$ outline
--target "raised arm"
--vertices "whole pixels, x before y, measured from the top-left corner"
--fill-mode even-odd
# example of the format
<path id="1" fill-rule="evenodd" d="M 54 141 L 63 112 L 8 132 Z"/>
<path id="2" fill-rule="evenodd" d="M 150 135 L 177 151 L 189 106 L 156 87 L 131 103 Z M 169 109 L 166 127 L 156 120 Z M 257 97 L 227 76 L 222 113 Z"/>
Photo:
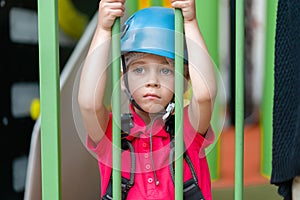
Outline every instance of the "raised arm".
<path id="1" fill-rule="evenodd" d="M 217 90 L 217 85 L 215 75 L 214 66 L 201 33 L 198 24 L 196 17 L 195 0 L 171 0 L 173 7 L 177 8 L 181 8 L 184 19 L 184 24 L 185 36 L 187 45 L 189 64 L 189 72 L 191 80 L 192 88 L 192 98 L 190 102 L 189 109 L 189 118 L 192 125 L 199 133 L 204 134 L 209 127 L 213 109 L 214 101 L 216 96 Z"/>
<path id="2" fill-rule="evenodd" d="M 108 124 L 109 118 L 109 113 L 104 104 L 104 99 L 107 77 L 107 68 L 109 64 L 109 60 L 111 40 L 111 28 L 116 18 L 124 15 L 124 4 L 125 0 L 103 0 L 99 2 L 98 17 L 98 22 L 86 59 L 81 74 L 79 87 L 78 100 L 84 124 L 87 132 L 92 140 L 96 143 L 100 141 L 104 134 Z"/>

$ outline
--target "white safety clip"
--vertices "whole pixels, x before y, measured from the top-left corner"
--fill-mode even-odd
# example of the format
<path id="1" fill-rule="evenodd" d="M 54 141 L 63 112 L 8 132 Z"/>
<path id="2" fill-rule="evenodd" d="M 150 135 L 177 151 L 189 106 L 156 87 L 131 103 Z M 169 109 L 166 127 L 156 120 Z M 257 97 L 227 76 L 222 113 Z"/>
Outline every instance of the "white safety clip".
<path id="1" fill-rule="evenodd" d="M 172 103 L 169 103 L 166 109 L 166 113 L 165 113 L 162 118 L 165 122 L 167 118 L 168 120 L 168 118 L 173 111 L 175 107 L 175 103 L 174 102 L 170 102 Z"/>

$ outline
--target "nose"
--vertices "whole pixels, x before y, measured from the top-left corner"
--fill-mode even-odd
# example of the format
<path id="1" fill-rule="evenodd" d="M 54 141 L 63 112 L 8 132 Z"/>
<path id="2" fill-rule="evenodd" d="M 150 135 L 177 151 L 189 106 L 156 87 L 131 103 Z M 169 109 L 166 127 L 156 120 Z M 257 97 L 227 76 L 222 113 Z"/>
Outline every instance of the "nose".
<path id="1" fill-rule="evenodd" d="M 146 87 L 158 87 L 159 89 L 160 85 L 160 84 L 157 74 L 153 71 L 152 70 L 149 74 L 148 79 L 146 83 Z"/>
<path id="2" fill-rule="evenodd" d="M 148 87 L 155 87 L 159 88 L 160 86 L 161 85 L 157 82 L 152 81 L 148 81 L 146 85 Z"/>

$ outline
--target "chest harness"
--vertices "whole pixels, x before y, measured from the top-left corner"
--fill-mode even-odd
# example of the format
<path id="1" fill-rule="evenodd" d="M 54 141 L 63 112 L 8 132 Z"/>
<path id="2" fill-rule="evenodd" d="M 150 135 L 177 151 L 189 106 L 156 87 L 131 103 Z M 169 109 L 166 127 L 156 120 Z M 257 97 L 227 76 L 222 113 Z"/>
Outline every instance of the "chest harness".
<path id="1" fill-rule="evenodd" d="M 129 150 L 131 158 L 130 175 L 129 181 L 127 178 L 121 177 L 121 184 L 122 200 L 126 200 L 129 191 L 134 184 L 134 180 L 135 164 L 136 162 L 134 148 L 130 141 L 126 139 L 129 134 L 131 129 L 134 125 L 132 119 L 133 115 L 129 113 L 125 113 L 127 114 L 122 114 L 121 119 L 121 145 L 122 151 Z M 198 185 L 198 179 L 194 168 L 190 158 L 186 153 L 186 151 L 184 151 L 183 157 L 187 163 L 193 177 L 193 178 L 183 183 L 183 199 L 188 200 L 205 200 L 203 195 Z M 171 147 L 169 158 L 170 166 L 169 164 L 172 180 L 174 184 L 174 173 L 175 175 L 174 164 L 175 145 L 174 138 L 174 115 L 170 115 L 168 120 L 167 120 L 165 125 L 165 129 L 170 135 L 170 149 Z M 112 174 L 110 180 L 105 193 L 101 199 L 104 200 L 113 200 L 112 193 Z M 154 172 L 155 183 L 157 184 L 159 183 L 157 180 L 155 170 Z M 150 133 L 150 147 L 152 142 L 152 137 Z M 153 151 L 151 149 L 150 153 Z M 154 119 L 152 123 L 155 121 Z"/>

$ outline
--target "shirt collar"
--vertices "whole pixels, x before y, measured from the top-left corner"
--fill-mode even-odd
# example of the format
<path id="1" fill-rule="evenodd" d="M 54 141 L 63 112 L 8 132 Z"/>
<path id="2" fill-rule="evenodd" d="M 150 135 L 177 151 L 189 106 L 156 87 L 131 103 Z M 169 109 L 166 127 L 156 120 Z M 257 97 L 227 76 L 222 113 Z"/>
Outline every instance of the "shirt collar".
<path id="1" fill-rule="evenodd" d="M 136 137 L 141 137 L 145 138 L 150 137 L 150 129 L 152 129 L 152 137 L 169 137 L 169 133 L 166 132 L 165 129 L 164 123 L 162 119 L 162 118 L 157 119 L 154 123 L 152 127 L 147 127 L 145 123 L 141 117 L 135 112 L 133 104 L 129 104 L 129 109 L 133 117 L 133 125 L 134 123 L 133 129 L 132 127 L 130 133 L 127 137 L 128 140 L 132 140 Z"/>

